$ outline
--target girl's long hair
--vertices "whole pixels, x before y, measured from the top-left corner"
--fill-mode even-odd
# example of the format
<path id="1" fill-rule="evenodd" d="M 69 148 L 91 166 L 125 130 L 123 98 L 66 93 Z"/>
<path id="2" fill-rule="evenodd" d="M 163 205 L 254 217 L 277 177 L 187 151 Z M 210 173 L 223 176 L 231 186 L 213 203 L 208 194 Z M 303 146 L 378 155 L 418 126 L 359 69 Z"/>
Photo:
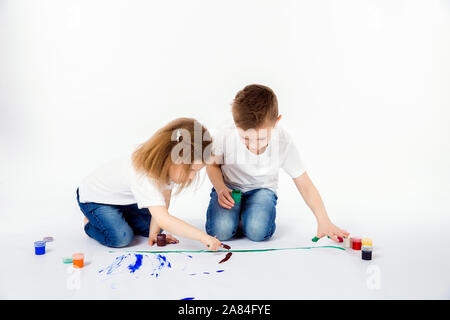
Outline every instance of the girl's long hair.
<path id="1" fill-rule="evenodd" d="M 205 163 L 209 160 L 212 140 L 209 131 L 201 124 L 196 120 L 192 118 L 177 118 L 160 129 L 148 140 L 137 148 L 132 155 L 132 161 L 134 166 L 137 171 L 145 174 L 149 177 L 155 179 L 160 187 L 169 183 L 169 169 L 172 164 L 179 164 L 183 166 L 183 182 L 179 185 L 178 192 L 190 185 L 192 181 L 187 179 L 191 167 L 193 163 Z"/>

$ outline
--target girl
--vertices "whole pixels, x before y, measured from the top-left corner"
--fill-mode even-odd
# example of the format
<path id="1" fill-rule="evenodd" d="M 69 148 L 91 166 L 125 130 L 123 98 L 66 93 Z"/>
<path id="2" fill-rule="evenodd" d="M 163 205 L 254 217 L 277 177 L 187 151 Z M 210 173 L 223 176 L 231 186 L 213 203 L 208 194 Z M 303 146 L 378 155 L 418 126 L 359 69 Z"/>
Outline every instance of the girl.
<path id="1" fill-rule="evenodd" d="M 192 181 L 203 167 L 208 159 L 203 156 L 210 147 L 211 139 L 208 130 L 194 119 L 186 118 L 179 118 L 171 122 L 159 130 L 147 141 L 143 144 L 129 157 L 111 162 L 98 169 L 84 180 L 77 190 L 77 199 L 80 208 L 87 219 L 84 229 L 87 235 L 104 245 L 111 247 L 124 247 L 129 245 L 133 239 L 135 234 L 148 237 L 150 247 L 155 243 L 157 234 L 161 232 L 161 228 L 176 235 L 201 241 L 211 250 L 216 251 L 221 244 L 219 240 L 177 218 L 170 215 L 168 211 L 172 189 L 175 183 L 179 185 L 179 191 L 190 185 Z M 170 243 L 178 243 L 177 239 L 168 235 L 166 240 Z"/>

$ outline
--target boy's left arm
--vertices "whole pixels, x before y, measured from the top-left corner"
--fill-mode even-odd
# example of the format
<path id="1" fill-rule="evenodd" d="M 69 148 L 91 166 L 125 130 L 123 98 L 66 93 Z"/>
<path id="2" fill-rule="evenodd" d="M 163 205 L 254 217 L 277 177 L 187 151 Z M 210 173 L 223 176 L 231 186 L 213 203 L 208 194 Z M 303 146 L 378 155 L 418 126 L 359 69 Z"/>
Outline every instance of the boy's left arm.
<path id="1" fill-rule="evenodd" d="M 316 237 L 321 238 L 325 236 L 329 236 L 333 241 L 338 242 L 337 236 L 344 237 L 348 237 L 349 233 L 344 230 L 339 228 L 333 224 L 328 216 L 326 211 L 325 206 L 319 193 L 306 172 L 305 172 L 300 176 L 293 179 L 296 186 L 303 198 L 305 202 L 312 211 L 316 218 L 318 224 L 318 228 Z"/>
<path id="2" fill-rule="evenodd" d="M 155 219 L 151 219 L 149 230 L 149 237 L 148 244 L 151 246 L 155 243 L 157 242 L 157 235 L 162 231 Z M 171 191 L 173 190 L 165 190 L 163 193 L 165 200 L 167 209 L 169 209 L 171 196 Z M 177 243 L 180 241 L 171 235 L 167 234 L 166 237 L 166 242 L 169 243 Z"/>

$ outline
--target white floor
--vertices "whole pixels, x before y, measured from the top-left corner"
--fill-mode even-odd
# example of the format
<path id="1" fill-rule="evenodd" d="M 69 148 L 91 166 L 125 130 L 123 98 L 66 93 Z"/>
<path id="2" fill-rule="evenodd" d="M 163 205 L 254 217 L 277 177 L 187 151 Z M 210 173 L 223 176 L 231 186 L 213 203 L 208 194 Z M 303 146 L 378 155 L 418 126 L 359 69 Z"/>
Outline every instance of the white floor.
<path id="1" fill-rule="evenodd" d="M 234 253 L 228 262 L 218 265 L 225 253 L 194 253 L 191 258 L 179 253 L 164 254 L 173 267 L 160 269 L 158 277 L 152 276 L 152 254 L 144 258 L 141 268 L 132 274 L 126 266 L 133 263 L 133 255 L 118 269 L 108 275 L 100 271 L 124 253 L 119 250 L 110 254 L 111 249 L 101 246 L 82 232 L 80 223 L 65 223 L 58 227 L 34 226 L 32 230 L 8 230 L 1 234 L 2 256 L 0 263 L 0 298 L 5 299 L 181 299 L 185 298 L 206 299 L 450 299 L 449 221 L 408 222 L 373 220 L 364 222 L 371 226 L 369 234 L 358 234 L 373 238 L 374 244 L 373 261 L 361 260 L 360 251 L 329 249 L 321 249 L 252 253 Z M 286 218 L 280 215 L 275 236 L 268 242 L 254 243 L 246 239 L 239 239 L 227 242 L 234 249 L 277 248 L 310 245 L 315 227 L 312 219 Z M 85 268 L 75 271 L 69 265 L 62 264 L 62 258 L 75 252 L 85 252 L 87 262 Z M 48 245 L 46 255 L 34 256 L 33 242 L 45 236 L 53 236 L 56 240 Z M 180 238 L 180 244 L 167 246 L 166 250 L 198 250 L 203 249 L 200 243 Z M 129 250 L 158 250 L 158 247 L 149 248 L 145 239 L 138 237 Z M 350 230 L 361 230 L 364 228 L 349 221 L 340 221 Z M 188 221 L 201 228 L 204 224 L 200 218 Z M 330 244 L 331 240 L 323 239 L 318 245 Z"/>

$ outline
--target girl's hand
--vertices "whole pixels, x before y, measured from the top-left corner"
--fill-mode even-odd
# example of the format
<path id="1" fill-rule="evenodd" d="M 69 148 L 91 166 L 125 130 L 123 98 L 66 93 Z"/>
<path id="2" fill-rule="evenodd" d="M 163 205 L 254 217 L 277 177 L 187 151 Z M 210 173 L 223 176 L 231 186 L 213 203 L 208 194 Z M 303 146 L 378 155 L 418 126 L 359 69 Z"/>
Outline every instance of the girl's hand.
<path id="1" fill-rule="evenodd" d="M 224 188 L 218 191 L 217 192 L 218 198 L 218 202 L 220 206 L 226 209 L 231 209 L 234 205 L 234 201 L 231 195 L 232 190 L 226 187 L 224 187 Z"/>
<path id="2" fill-rule="evenodd" d="M 167 234 L 166 235 L 166 244 L 174 244 L 179 243 L 179 240 L 172 236 L 173 235 Z M 148 245 L 153 246 L 153 244 L 157 243 L 157 234 L 159 233 L 156 233 L 149 235 Z"/>
<path id="3" fill-rule="evenodd" d="M 332 222 L 328 220 L 329 221 L 321 222 L 318 225 L 318 229 L 316 237 L 321 238 L 325 236 L 329 236 L 333 241 L 338 242 L 337 236 L 339 236 L 343 238 L 348 236 L 351 234 L 346 231 L 335 226 Z"/>
<path id="4" fill-rule="evenodd" d="M 208 248 L 209 250 L 213 251 L 217 251 L 221 245 L 221 243 L 216 237 L 212 237 L 206 234 L 205 234 L 200 241 L 205 244 Z"/>

